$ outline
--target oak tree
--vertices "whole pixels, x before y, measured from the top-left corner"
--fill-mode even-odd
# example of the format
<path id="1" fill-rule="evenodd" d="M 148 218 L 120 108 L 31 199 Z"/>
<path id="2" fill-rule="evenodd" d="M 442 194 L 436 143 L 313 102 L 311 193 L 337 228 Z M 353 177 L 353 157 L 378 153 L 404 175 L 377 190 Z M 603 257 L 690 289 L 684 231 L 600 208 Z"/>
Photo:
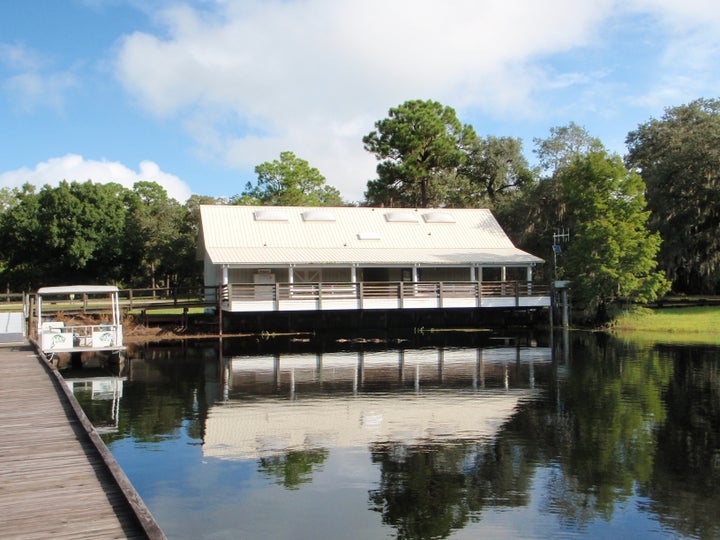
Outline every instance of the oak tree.
<path id="1" fill-rule="evenodd" d="M 720 99 L 699 99 L 688 104 L 667 109 L 662 118 L 649 120 L 630 133 L 627 138 L 629 152 L 626 163 L 640 172 L 647 186 L 648 206 L 652 213 L 650 227 L 661 234 L 664 242 L 659 255 L 659 261 L 677 291 L 688 293 L 720 293 L 720 175 Z"/>

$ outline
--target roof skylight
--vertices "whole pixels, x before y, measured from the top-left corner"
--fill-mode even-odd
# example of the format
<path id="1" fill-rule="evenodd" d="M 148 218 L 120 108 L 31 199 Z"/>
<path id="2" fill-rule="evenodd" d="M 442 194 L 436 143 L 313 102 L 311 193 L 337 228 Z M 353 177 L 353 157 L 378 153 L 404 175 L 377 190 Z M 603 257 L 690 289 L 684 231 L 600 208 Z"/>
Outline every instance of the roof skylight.
<path id="1" fill-rule="evenodd" d="M 288 221 L 289 217 L 286 211 L 277 209 L 263 209 L 254 211 L 254 217 L 256 221 Z"/>
<path id="2" fill-rule="evenodd" d="M 418 219 L 416 213 L 412 212 L 393 211 L 385 214 L 385 218 L 387 222 L 408 222 L 417 223 Z"/>
<path id="3" fill-rule="evenodd" d="M 371 231 L 366 231 L 364 232 L 359 232 L 358 235 L 358 239 L 361 240 L 380 240 L 381 238 L 380 233 Z"/>
<path id="4" fill-rule="evenodd" d="M 453 215 L 445 212 L 431 212 L 423 214 L 423 218 L 426 223 L 455 223 L 456 221 Z"/>

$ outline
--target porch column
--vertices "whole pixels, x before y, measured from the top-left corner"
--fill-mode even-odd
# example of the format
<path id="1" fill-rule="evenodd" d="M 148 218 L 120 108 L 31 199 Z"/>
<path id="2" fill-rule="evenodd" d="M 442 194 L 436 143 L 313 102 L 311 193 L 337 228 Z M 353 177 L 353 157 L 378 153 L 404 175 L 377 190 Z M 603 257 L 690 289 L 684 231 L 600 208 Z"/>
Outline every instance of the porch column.
<path id="1" fill-rule="evenodd" d="M 532 266 L 528 266 L 527 269 L 526 278 L 527 284 L 528 294 L 532 294 L 532 288 L 533 270 Z"/>
<path id="2" fill-rule="evenodd" d="M 418 280 L 418 269 L 417 265 L 414 265 L 412 268 L 412 280 L 413 282 L 417 282 Z"/>
<path id="3" fill-rule="evenodd" d="M 507 278 L 507 270 L 505 266 L 502 266 L 501 269 L 501 273 L 500 280 L 504 282 Z"/>
<path id="4" fill-rule="evenodd" d="M 470 269 L 470 281 L 473 282 L 476 280 L 476 271 L 475 266 L 471 266 Z"/>
<path id="5" fill-rule="evenodd" d="M 355 297 L 357 300 L 356 309 L 362 309 L 362 298 L 361 300 L 362 293 L 358 284 L 357 277 L 357 267 L 354 263 L 350 268 L 351 272 L 351 282 L 353 285 L 353 289 Z"/>
<path id="6" fill-rule="evenodd" d="M 218 292 L 218 298 L 224 300 L 230 300 L 229 295 L 229 271 L 227 265 L 223 265 L 222 267 L 221 286 Z"/>

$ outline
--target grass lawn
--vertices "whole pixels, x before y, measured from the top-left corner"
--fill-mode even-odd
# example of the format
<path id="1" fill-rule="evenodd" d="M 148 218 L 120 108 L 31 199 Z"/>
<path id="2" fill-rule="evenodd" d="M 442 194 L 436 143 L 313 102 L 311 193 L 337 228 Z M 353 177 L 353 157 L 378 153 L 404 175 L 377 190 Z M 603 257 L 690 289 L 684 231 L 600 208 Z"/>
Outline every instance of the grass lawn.
<path id="1" fill-rule="evenodd" d="M 720 344 L 720 306 L 701 306 L 697 307 L 669 308 L 665 309 L 638 309 L 622 314 L 616 318 L 611 329 L 616 333 L 624 336 L 663 342 L 676 342 Z"/>

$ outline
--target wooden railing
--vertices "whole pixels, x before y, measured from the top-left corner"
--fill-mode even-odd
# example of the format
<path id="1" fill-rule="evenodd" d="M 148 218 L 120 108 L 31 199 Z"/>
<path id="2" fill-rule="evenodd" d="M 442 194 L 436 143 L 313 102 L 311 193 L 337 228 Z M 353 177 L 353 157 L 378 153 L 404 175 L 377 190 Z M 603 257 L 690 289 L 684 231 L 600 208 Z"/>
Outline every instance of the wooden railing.
<path id="1" fill-rule="evenodd" d="M 224 304 L 231 311 L 276 311 L 338 309 L 388 309 L 462 307 L 528 307 L 549 305 L 550 292 L 549 287 L 528 282 L 507 281 L 501 282 L 340 282 L 257 284 L 241 283 L 227 285 Z"/>

